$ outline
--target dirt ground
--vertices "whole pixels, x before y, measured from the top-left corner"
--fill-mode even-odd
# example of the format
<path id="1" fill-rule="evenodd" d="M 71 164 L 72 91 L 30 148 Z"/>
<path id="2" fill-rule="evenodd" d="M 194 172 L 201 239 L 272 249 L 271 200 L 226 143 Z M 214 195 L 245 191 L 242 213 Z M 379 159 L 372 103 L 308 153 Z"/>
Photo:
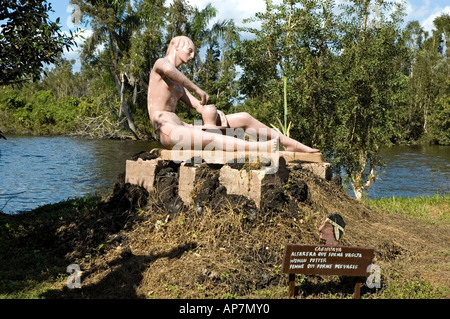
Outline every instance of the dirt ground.
<path id="1" fill-rule="evenodd" d="M 345 233 L 341 241 L 343 245 L 369 247 L 375 250 L 375 263 L 381 267 L 383 290 L 396 280 L 410 281 L 419 278 L 441 286 L 450 286 L 450 271 L 448 253 L 450 234 L 446 225 L 430 225 L 402 216 L 378 212 L 347 195 L 338 183 L 322 179 L 295 166 L 291 168 L 288 182 L 283 186 L 265 190 L 262 207 L 258 209 L 253 202 L 241 196 L 227 195 L 225 187 L 219 185 L 217 167 L 204 165 L 193 193 L 194 205 L 186 207 L 177 194 L 178 166 L 170 162 L 157 174 L 155 190 L 149 193 L 145 189 L 124 183 L 124 176 L 120 177 L 109 196 L 95 210 L 71 220 L 62 221 L 53 239 L 54 252 L 72 263 L 79 264 L 82 272 L 82 289 L 68 290 L 64 282 L 46 297 L 71 298 L 287 298 L 288 275 L 280 273 L 284 247 L 286 243 L 307 244 L 320 244 L 318 229 L 324 218 L 333 213 L 341 213 L 346 223 Z M 299 276 L 296 293 L 298 298 L 326 298 L 331 295 L 338 298 L 346 298 L 352 295 L 354 283 L 351 277 L 311 276 Z M 378 298 L 375 290 L 363 287 L 361 292 L 364 298 Z M 149 154 L 140 154 L 141 159 Z"/>

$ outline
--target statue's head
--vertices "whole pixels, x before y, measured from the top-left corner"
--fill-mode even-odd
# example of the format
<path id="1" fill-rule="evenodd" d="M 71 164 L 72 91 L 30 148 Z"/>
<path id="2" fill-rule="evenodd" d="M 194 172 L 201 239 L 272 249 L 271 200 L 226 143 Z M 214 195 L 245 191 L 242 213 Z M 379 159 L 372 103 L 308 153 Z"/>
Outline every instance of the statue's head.
<path id="1" fill-rule="evenodd" d="M 342 238 L 344 232 L 345 224 L 344 220 L 340 214 L 331 214 L 325 219 L 320 227 L 319 226 L 320 239 L 325 240 L 327 245 L 339 245 L 338 241 Z"/>
<path id="2" fill-rule="evenodd" d="M 173 38 L 170 42 L 167 50 L 166 55 L 169 56 L 174 53 L 178 55 L 181 59 L 181 63 L 186 63 L 192 59 L 193 59 L 195 51 L 195 46 L 192 40 L 189 38 L 185 36 L 178 36 Z"/>

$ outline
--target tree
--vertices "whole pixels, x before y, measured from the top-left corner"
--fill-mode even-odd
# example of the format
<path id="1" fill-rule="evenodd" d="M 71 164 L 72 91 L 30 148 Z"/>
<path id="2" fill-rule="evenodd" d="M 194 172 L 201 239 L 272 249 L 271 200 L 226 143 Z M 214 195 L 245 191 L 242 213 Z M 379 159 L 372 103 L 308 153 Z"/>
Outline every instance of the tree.
<path id="1" fill-rule="evenodd" d="M 403 97 L 397 93 L 405 90 L 406 77 L 403 73 L 404 46 L 401 41 L 401 27 L 402 7 L 384 1 L 368 0 L 349 0 L 339 16 L 335 13 L 333 0 L 285 0 L 276 6 L 270 0 L 266 0 L 266 12 L 257 14 L 253 20 L 261 23 L 261 29 L 244 29 L 255 34 L 254 39 L 243 41 L 239 49 L 237 60 L 244 72 L 240 80 L 242 89 L 247 98 L 246 105 L 252 106 L 252 110 L 264 109 L 263 116 L 273 123 L 274 116 L 280 118 L 283 113 L 283 79 L 286 79 L 287 92 L 288 116 L 293 125 L 291 135 L 295 138 L 322 150 L 338 172 L 342 169 L 349 178 L 358 199 L 376 178 L 376 168 L 382 164 L 379 153 L 382 148 L 390 144 L 390 139 L 394 133 L 394 118 L 397 102 Z M 290 121 L 284 120 L 284 126 Z"/>
<path id="2" fill-rule="evenodd" d="M 442 14 L 433 21 L 436 30 L 433 30 L 432 41 L 436 46 L 431 46 L 437 51 L 437 55 L 433 61 L 436 62 L 432 66 L 432 77 L 430 81 L 434 94 L 430 97 L 431 103 L 429 114 L 429 130 L 433 139 L 439 144 L 446 145 L 450 145 L 450 123 L 449 119 L 450 107 L 450 24 L 450 14 Z"/>
<path id="3" fill-rule="evenodd" d="M 409 54 L 408 69 L 409 82 L 408 89 L 408 98 L 406 110 L 400 113 L 403 117 L 399 123 L 404 128 L 403 137 L 407 140 L 417 140 L 431 133 L 431 138 L 436 140 L 437 143 L 448 143 L 447 138 L 441 139 L 446 135 L 438 133 L 441 130 L 434 126 L 438 125 L 439 128 L 444 128 L 443 122 L 438 120 L 442 115 L 442 107 L 446 105 L 446 98 L 450 93 L 450 87 L 447 80 L 450 76 L 450 32 L 449 28 L 450 20 L 450 16 L 445 13 L 434 20 L 435 29 L 430 32 L 425 32 L 417 21 L 413 21 L 408 24 L 404 31 L 404 36 L 408 49 Z"/>
<path id="4" fill-rule="evenodd" d="M 53 64 L 64 49 L 70 49 L 75 43 L 73 34 L 67 35 L 62 32 L 59 23 L 59 18 L 54 22 L 50 21 L 48 12 L 52 11 L 51 6 L 46 0 L 2 0 L 2 4 L 0 7 L 1 34 L 0 32 L 0 84 L 5 85 L 17 83 L 30 80 L 39 80 L 44 64 Z"/>
<path id="5" fill-rule="evenodd" d="M 234 80 L 236 75 L 236 71 L 232 57 L 232 51 L 235 44 L 239 39 L 233 20 L 216 21 L 209 29 L 208 26 L 209 20 L 215 16 L 215 9 L 210 4 L 200 12 L 196 7 L 192 18 L 193 32 L 191 38 L 195 39 L 199 46 L 198 52 L 204 48 L 206 52 L 203 58 L 198 54 L 193 70 L 194 79 L 210 96 L 210 102 L 217 105 L 221 109 L 225 111 L 230 109 L 232 105 L 232 101 L 236 93 L 236 84 Z"/>
<path id="6" fill-rule="evenodd" d="M 130 70 L 134 70 L 137 68 L 132 63 L 133 61 L 129 54 L 133 39 L 142 29 L 146 17 L 140 15 L 134 6 L 138 5 L 142 5 L 142 2 L 135 3 L 129 0 L 71 0 L 71 3 L 79 7 L 82 14 L 82 21 L 91 24 L 93 32 L 92 36 L 88 38 L 83 48 L 82 57 L 86 62 L 94 63 L 98 63 L 100 67 L 108 69 L 116 89 L 120 102 L 120 106 L 118 114 L 119 118 L 125 116 L 126 122 L 126 126 L 137 139 L 139 138 L 132 115 L 133 112 L 130 106 L 132 103 L 132 90 L 130 86 L 136 88 L 142 84 L 139 77 L 135 77 Z M 160 14 L 164 14 L 162 5 L 164 1 L 145 1 L 145 6 L 151 6 Z M 105 45 L 105 51 L 98 53 L 97 50 L 99 45 Z M 160 25 L 156 24 L 153 28 L 159 31 Z"/>
<path id="7" fill-rule="evenodd" d="M 252 111 L 261 112 L 257 109 L 265 109 L 264 121 L 272 124 L 276 124 L 275 118 L 285 119 L 283 125 L 287 130 L 288 122 L 292 123 L 290 135 L 306 144 L 324 149 L 328 141 L 326 133 L 331 124 L 335 100 L 336 90 L 334 71 L 336 57 L 334 53 L 340 46 L 335 32 L 337 23 L 333 13 L 333 1 L 325 0 L 318 1 L 304 0 L 286 0 L 277 6 L 270 1 L 266 1 L 266 12 L 258 14 L 247 22 L 257 21 L 261 23 L 261 29 L 247 28 L 243 30 L 254 34 L 254 39 L 242 41 L 237 54 L 237 61 L 244 71 L 241 80 L 241 91 L 247 98 L 246 105 L 258 105 L 258 107 L 252 107 Z M 284 112 L 284 85 L 286 81 L 286 103 L 288 107 L 288 113 Z"/>
<path id="8" fill-rule="evenodd" d="M 405 61 L 407 65 L 408 85 L 407 102 L 403 109 L 399 109 L 397 124 L 404 129 L 399 134 L 399 139 L 408 141 L 419 139 L 423 133 L 423 112 L 421 111 L 425 95 L 424 86 L 419 83 L 423 83 L 424 73 L 423 63 L 427 61 L 424 59 L 423 50 L 424 42 L 427 37 L 427 33 L 419 23 L 418 21 L 410 21 L 403 31 L 403 36 L 407 51 L 407 57 Z"/>
<path id="9" fill-rule="evenodd" d="M 377 168 L 384 164 L 379 152 L 382 148 L 390 145 L 390 139 L 394 133 L 394 120 L 397 107 L 397 92 L 405 89 L 403 80 L 405 76 L 399 62 L 405 55 L 401 39 L 400 27 L 403 8 L 398 6 L 392 10 L 391 5 L 383 1 L 363 0 L 353 0 L 345 10 L 341 20 L 343 24 L 342 35 L 343 47 L 339 57 L 340 74 L 342 74 L 342 96 L 335 114 L 338 124 L 335 128 L 334 148 L 340 164 L 349 176 L 356 198 L 360 199 L 365 191 L 375 180 L 377 176 Z M 391 17 L 387 16 L 387 12 L 392 12 Z"/>

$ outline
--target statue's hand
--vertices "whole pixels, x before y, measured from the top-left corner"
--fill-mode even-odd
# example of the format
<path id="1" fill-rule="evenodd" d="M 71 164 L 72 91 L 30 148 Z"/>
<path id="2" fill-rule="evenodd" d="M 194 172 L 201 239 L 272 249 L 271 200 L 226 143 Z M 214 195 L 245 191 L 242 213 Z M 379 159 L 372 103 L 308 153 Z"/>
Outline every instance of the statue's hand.
<path id="1" fill-rule="evenodd" d="M 205 92 L 203 90 L 199 89 L 198 92 L 196 92 L 198 96 L 200 99 L 200 103 L 202 106 L 207 104 L 205 103 L 207 103 L 209 99 L 209 95 Z"/>
<path id="2" fill-rule="evenodd" d="M 227 126 L 228 122 L 227 124 L 227 119 L 225 115 L 222 111 L 218 110 L 217 109 L 217 113 L 219 117 L 221 122 L 221 126 Z"/>

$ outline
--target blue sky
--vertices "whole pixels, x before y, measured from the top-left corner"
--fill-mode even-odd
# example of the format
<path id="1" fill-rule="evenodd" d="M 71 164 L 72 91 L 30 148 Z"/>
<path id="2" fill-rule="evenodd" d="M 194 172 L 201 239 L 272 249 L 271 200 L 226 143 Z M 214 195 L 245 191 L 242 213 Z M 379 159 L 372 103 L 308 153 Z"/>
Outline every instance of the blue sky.
<path id="1" fill-rule="evenodd" d="M 192 4 L 202 9 L 210 2 L 218 11 L 217 20 L 232 19 L 239 25 L 243 19 L 254 16 L 256 12 L 264 11 L 265 7 L 264 0 L 253 0 L 249 1 L 235 0 L 187 0 Z M 406 0 L 406 14 L 405 21 L 418 20 L 425 29 L 429 31 L 433 29 L 433 22 L 434 18 L 444 13 L 450 14 L 450 0 Z M 54 21 L 59 16 L 63 31 L 74 30 L 75 27 L 71 21 L 70 16 L 74 8 L 70 4 L 70 0 L 50 0 L 52 7 L 55 12 L 51 13 L 51 19 Z M 78 56 L 78 49 L 75 48 L 74 51 L 65 53 L 68 59 L 76 59 Z M 90 36 L 90 30 L 85 30 L 85 37 Z M 75 64 L 75 70 L 79 68 L 79 64 Z M 274 3 L 278 3 L 282 0 L 273 0 Z M 342 2 L 345 0 L 338 0 L 335 2 Z M 402 0 L 390 0 L 393 1 L 404 1 Z M 169 4 L 172 1 L 168 0 Z"/>

